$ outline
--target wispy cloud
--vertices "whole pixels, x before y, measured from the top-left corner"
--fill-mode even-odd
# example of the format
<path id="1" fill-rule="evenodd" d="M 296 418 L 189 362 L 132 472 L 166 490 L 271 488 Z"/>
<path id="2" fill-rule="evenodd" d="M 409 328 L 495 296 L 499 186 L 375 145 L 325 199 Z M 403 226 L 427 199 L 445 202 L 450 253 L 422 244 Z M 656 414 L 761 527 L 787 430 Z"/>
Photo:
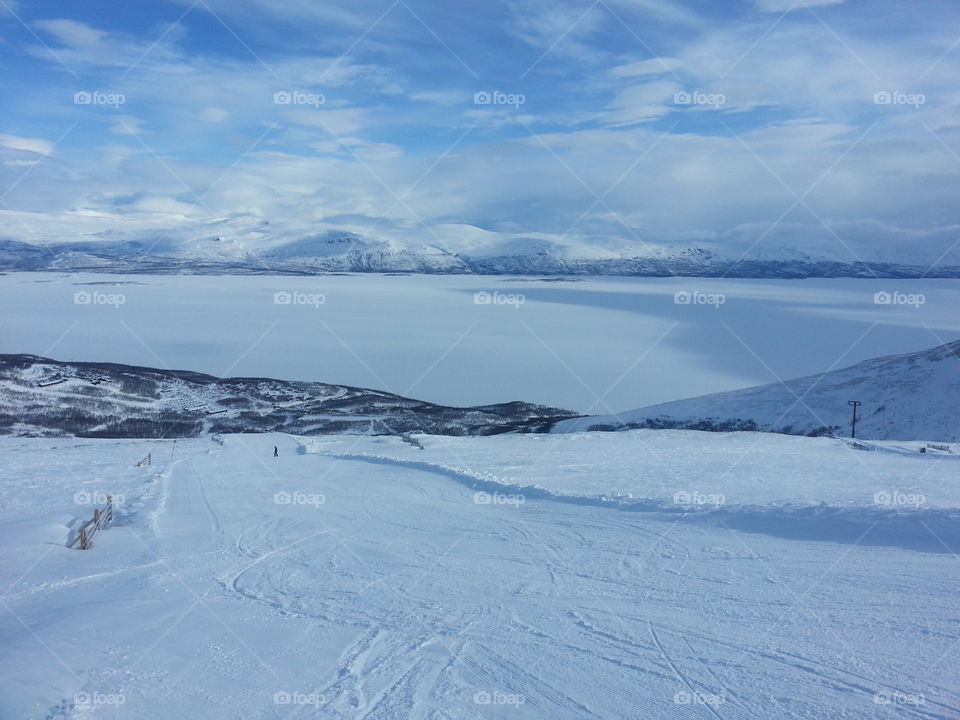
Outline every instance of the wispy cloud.
<path id="1" fill-rule="evenodd" d="M 53 153 L 54 147 L 54 143 L 45 139 L 31 138 L 4 134 L 0 134 L 0 146 L 14 150 L 20 150 L 32 153 L 44 155 L 49 155 Z"/>

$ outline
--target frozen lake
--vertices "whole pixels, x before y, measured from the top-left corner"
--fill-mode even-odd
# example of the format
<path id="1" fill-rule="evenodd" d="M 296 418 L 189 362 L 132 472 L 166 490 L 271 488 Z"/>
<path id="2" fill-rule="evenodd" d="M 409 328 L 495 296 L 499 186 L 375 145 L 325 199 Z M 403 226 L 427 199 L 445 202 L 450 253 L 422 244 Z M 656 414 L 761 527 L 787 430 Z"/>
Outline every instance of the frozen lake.
<path id="1" fill-rule="evenodd" d="M 521 399 L 592 413 L 617 412 L 654 403 L 774 381 L 841 367 L 875 356 L 922 350 L 960 337 L 960 282 L 947 280 L 720 280 L 696 278 L 593 278 L 571 281 L 501 277 L 352 275 L 311 277 L 237 276 L 169 276 L 19 273 L 0 277 L 0 352 L 37 354 L 63 360 L 114 362 L 200 371 L 216 375 L 266 376 L 372 387 L 439 403 L 469 405 Z"/>

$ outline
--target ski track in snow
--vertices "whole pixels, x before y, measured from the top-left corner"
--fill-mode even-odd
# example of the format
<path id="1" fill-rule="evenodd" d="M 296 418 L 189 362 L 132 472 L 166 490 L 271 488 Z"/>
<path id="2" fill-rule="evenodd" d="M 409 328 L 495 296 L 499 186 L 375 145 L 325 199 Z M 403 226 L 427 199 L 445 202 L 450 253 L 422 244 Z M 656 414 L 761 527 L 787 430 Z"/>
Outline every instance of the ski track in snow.
<path id="1" fill-rule="evenodd" d="M 269 436 L 228 436 L 223 447 L 199 440 L 179 443 L 175 460 L 158 451 L 143 511 L 123 516 L 83 555 L 61 548 L 42 558 L 5 602 L 77 676 L 51 664 L 46 649 L 8 623 L 18 655 L 37 660 L 12 673 L 11 698 L 28 718 L 138 717 L 283 718 L 686 718 L 857 718 L 914 717 L 943 720 L 960 716 L 960 687 L 949 672 L 951 656 L 938 668 L 933 663 L 960 635 L 952 602 L 949 555 L 747 535 L 689 520 L 678 514 L 617 512 L 617 503 L 558 497 L 542 489 L 516 488 L 485 471 L 390 457 L 361 449 L 373 441 L 349 439 L 344 453 L 307 439 Z M 523 505 L 476 504 L 473 492 L 532 491 Z M 123 705 L 78 706 L 74 694 L 123 692 Z M 924 697 L 922 703 L 877 704 L 882 692 Z M 280 691 L 313 698 L 316 705 L 274 702 Z M 315 503 L 273 501 L 279 491 L 324 499 Z M 84 607 L 80 628 L 60 621 Z M 40 579 L 48 563 L 64 579 Z M 128 535 L 123 523 L 149 546 L 149 552 Z M 817 581 L 836 564 L 832 584 Z M 282 446 L 281 458 L 269 459 L 274 444 Z"/>

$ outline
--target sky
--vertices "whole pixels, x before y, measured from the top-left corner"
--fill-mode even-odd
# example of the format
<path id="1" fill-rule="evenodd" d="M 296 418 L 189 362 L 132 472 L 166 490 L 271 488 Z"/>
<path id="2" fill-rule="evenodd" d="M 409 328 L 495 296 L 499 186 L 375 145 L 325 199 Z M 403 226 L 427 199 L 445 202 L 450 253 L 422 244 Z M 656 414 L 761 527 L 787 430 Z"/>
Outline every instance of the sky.
<path id="1" fill-rule="evenodd" d="M 328 3 L 309 0 L 84 0 L 0 0 L 0 217 L 5 234 L 27 240 L 55 227 L 66 240 L 77 219 L 94 217 L 104 229 L 247 216 L 306 227 L 323 224 L 431 235 L 431 228 L 454 222 L 502 233 L 583 240 L 592 244 L 681 243 L 769 236 L 800 244 L 843 236 L 903 248 L 926 236 L 953 243 L 960 234 L 960 9 L 955 2 L 884 0 L 522 0 L 475 3 L 386 0 Z"/>

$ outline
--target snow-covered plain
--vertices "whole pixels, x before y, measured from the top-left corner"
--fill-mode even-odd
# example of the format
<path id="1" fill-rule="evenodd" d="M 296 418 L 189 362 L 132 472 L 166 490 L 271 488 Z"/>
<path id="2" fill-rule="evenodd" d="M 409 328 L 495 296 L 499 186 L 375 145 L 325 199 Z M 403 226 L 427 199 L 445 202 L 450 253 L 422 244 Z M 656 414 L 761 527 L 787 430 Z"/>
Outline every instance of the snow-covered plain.
<path id="1" fill-rule="evenodd" d="M 60 360 L 103 361 L 204 372 L 218 376 L 239 375 L 336 383 L 384 390 L 437 403 L 462 406 L 521 400 L 592 414 L 620 412 L 659 403 L 809 375 L 885 355 L 925 350 L 960 337 L 960 283 L 948 280 L 720 280 L 700 278 L 588 278 L 573 282 L 531 278 L 456 276 L 178 276 L 18 273 L 0 277 L 0 304 L 3 308 L 0 352 L 36 354 Z M 274 304 L 276 292 L 291 293 L 289 304 Z M 874 304 L 878 291 L 898 302 Z M 476 292 L 486 292 L 489 303 L 474 303 Z M 919 294 L 924 303 L 899 304 Z M 722 305 L 705 302 L 723 296 Z"/>
<path id="2" fill-rule="evenodd" d="M 920 456 L 914 443 L 882 443 L 867 453 L 828 439 L 638 431 L 613 434 L 447 439 L 241 435 L 182 441 L 4 439 L 0 513 L 2 552 L 2 717 L 19 718 L 545 718 L 955 718 L 960 714 L 956 556 L 939 539 L 957 523 L 956 459 L 949 454 Z M 814 515 L 794 517 L 801 538 L 778 536 L 772 525 L 736 530 L 737 503 L 806 505 L 819 499 L 848 514 L 874 504 L 872 490 L 922 491 L 927 508 L 888 507 L 849 539 L 817 536 Z M 114 525 L 97 535 L 90 551 L 66 549 L 72 528 L 92 510 L 86 501 L 106 492 L 122 498 Z M 622 504 L 625 494 L 663 500 L 677 490 L 728 495 L 728 515 L 652 504 L 639 513 Z M 886 524 L 904 516 L 925 519 L 910 526 L 928 539 L 922 550 L 871 539 Z M 153 465 L 132 466 L 149 451 Z"/>

